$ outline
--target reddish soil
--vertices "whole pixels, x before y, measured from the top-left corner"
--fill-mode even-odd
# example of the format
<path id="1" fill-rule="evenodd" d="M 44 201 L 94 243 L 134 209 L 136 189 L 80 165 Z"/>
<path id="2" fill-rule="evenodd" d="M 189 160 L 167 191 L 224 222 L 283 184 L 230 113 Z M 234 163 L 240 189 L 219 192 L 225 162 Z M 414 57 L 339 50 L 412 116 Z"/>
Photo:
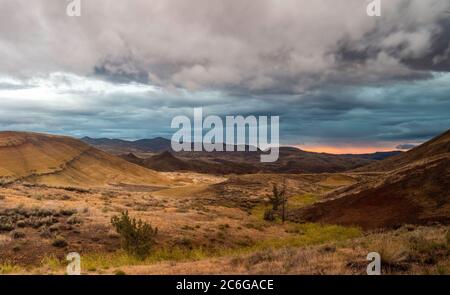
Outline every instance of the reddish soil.
<path id="1" fill-rule="evenodd" d="M 375 187 L 355 193 L 351 193 L 347 195 L 321 203 L 317 203 L 309 207 L 291 212 L 290 220 L 343 224 L 341 225 L 358 225 L 365 229 L 369 229 L 381 227 L 395 227 L 404 223 L 417 224 L 423 224 L 431 222 L 450 223 L 450 157 L 445 157 L 440 159 L 411 167 L 389 175 Z"/>

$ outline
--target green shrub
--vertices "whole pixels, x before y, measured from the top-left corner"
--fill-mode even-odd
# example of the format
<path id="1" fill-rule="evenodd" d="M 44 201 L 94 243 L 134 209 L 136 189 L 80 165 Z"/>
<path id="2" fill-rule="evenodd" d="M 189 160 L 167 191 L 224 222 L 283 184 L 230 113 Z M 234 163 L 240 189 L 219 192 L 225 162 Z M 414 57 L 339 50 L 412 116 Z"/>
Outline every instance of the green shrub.
<path id="1" fill-rule="evenodd" d="M 127 211 L 121 213 L 121 215 L 112 217 L 111 223 L 117 232 L 120 236 L 121 240 L 122 248 L 129 253 L 141 259 L 145 259 L 150 253 L 152 247 L 154 243 L 154 237 L 156 236 L 158 229 L 153 227 L 149 224 L 135 218 L 130 218 Z"/>

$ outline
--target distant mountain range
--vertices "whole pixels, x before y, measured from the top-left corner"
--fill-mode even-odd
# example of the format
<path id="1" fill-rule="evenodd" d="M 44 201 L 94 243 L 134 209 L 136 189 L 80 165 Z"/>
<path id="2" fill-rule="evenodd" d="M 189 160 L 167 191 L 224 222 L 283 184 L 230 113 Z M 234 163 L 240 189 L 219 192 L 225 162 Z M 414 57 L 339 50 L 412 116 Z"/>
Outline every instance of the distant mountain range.
<path id="1" fill-rule="evenodd" d="M 393 156 L 403 153 L 402 151 L 389 151 L 385 152 L 378 152 L 362 154 L 341 154 L 341 156 L 348 157 L 356 157 L 364 159 L 380 161 Z"/>
<path id="2" fill-rule="evenodd" d="M 134 141 L 130 141 L 118 139 L 100 138 L 96 138 L 84 137 L 80 139 L 90 145 L 111 153 L 117 154 L 121 154 L 127 152 L 131 152 L 158 153 L 171 150 L 171 141 L 167 139 L 160 137 L 149 139 L 142 139 Z"/>
<path id="3" fill-rule="evenodd" d="M 116 139 L 99 138 L 99 139 L 84 137 L 83 141 L 95 147 L 120 156 L 126 160 L 144 167 L 159 171 L 188 171 L 217 174 L 228 174 L 232 173 L 241 174 L 262 172 L 271 173 L 309 173 L 340 172 L 357 168 L 401 153 L 400 151 L 380 152 L 369 154 L 354 154 L 338 155 L 322 153 L 307 152 L 294 147 L 280 147 L 280 156 L 278 161 L 274 163 L 260 163 L 260 157 L 261 151 L 251 152 L 247 151 L 243 152 L 174 152 L 171 148 L 171 141 L 161 137 L 131 141 Z"/>

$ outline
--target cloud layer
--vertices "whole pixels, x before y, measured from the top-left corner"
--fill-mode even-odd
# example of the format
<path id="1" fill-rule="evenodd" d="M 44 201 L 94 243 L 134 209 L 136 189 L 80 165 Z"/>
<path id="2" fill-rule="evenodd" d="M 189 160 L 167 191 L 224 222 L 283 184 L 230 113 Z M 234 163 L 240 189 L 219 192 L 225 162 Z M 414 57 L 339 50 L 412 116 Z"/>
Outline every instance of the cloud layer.
<path id="1" fill-rule="evenodd" d="M 232 112 L 242 114 L 275 113 L 280 114 L 286 143 L 357 141 L 390 141 L 394 142 L 423 140 L 450 127 L 448 116 L 443 110 L 449 103 L 450 42 L 450 2 L 445 0 L 382 0 L 382 17 L 366 16 L 367 1 L 359 0 L 332 1 L 266 0 L 221 1 L 217 0 L 164 0 L 138 1 L 82 0 L 82 17 L 68 17 L 65 13 L 67 1 L 56 0 L 12 1 L 0 0 L 0 127 L 11 129 L 33 129 L 41 131 L 56 131 L 78 135 L 106 135 L 130 138 L 169 134 L 170 116 L 187 111 L 194 106 L 204 106 L 209 112 L 221 115 Z"/>
<path id="2" fill-rule="evenodd" d="M 372 18 L 366 15 L 366 1 L 358 0 L 333 1 L 263 0 L 226 1 L 222 0 L 156 0 L 150 1 L 134 0 L 112 4 L 109 0 L 82 1 L 82 17 L 69 17 L 64 13 L 67 1 L 53 0 L 19 1 L 1 1 L 1 56 L 0 69 L 7 73 L 34 75 L 38 72 L 66 71 L 84 75 L 96 73 L 125 78 L 147 80 L 154 84 L 192 89 L 216 88 L 268 92 L 300 92 L 328 81 L 343 82 L 372 82 L 427 74 L 413 69 L 409 65 L 425 56 L 435 65 L 449 64 L 448 15 L 444 12 L 450 9 L 450 2 L 443 0 L 398 0 L 382 1 L 382 18 Z M 436 40 L 448 44 L 434 44 Z M 444 33 L 448 40 L 441 40 Z"/>

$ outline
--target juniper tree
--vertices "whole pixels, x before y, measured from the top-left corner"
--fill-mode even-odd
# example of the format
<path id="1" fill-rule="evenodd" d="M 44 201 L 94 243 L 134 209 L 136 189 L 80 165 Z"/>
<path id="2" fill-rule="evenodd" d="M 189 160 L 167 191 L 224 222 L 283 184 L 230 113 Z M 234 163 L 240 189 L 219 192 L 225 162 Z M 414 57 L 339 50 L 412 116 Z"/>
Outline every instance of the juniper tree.
<path id="1" fill-rule="evenodd" d="M 278 210 L 281 205 L 281 212 L 282 222 L 285 222 L 286 212 L 287 197 L 286 192 L 286 180 L 284 180 L 283 183 L 282 189 L 279 189 L 277 185 L 273 183 L 272 194 L 273 195 L 269 195 L 269 199 L 271 204 L 272 204 L 272 213 L 278 211 Z M 269 215 L 266 211 L 265 215 Z"/>

